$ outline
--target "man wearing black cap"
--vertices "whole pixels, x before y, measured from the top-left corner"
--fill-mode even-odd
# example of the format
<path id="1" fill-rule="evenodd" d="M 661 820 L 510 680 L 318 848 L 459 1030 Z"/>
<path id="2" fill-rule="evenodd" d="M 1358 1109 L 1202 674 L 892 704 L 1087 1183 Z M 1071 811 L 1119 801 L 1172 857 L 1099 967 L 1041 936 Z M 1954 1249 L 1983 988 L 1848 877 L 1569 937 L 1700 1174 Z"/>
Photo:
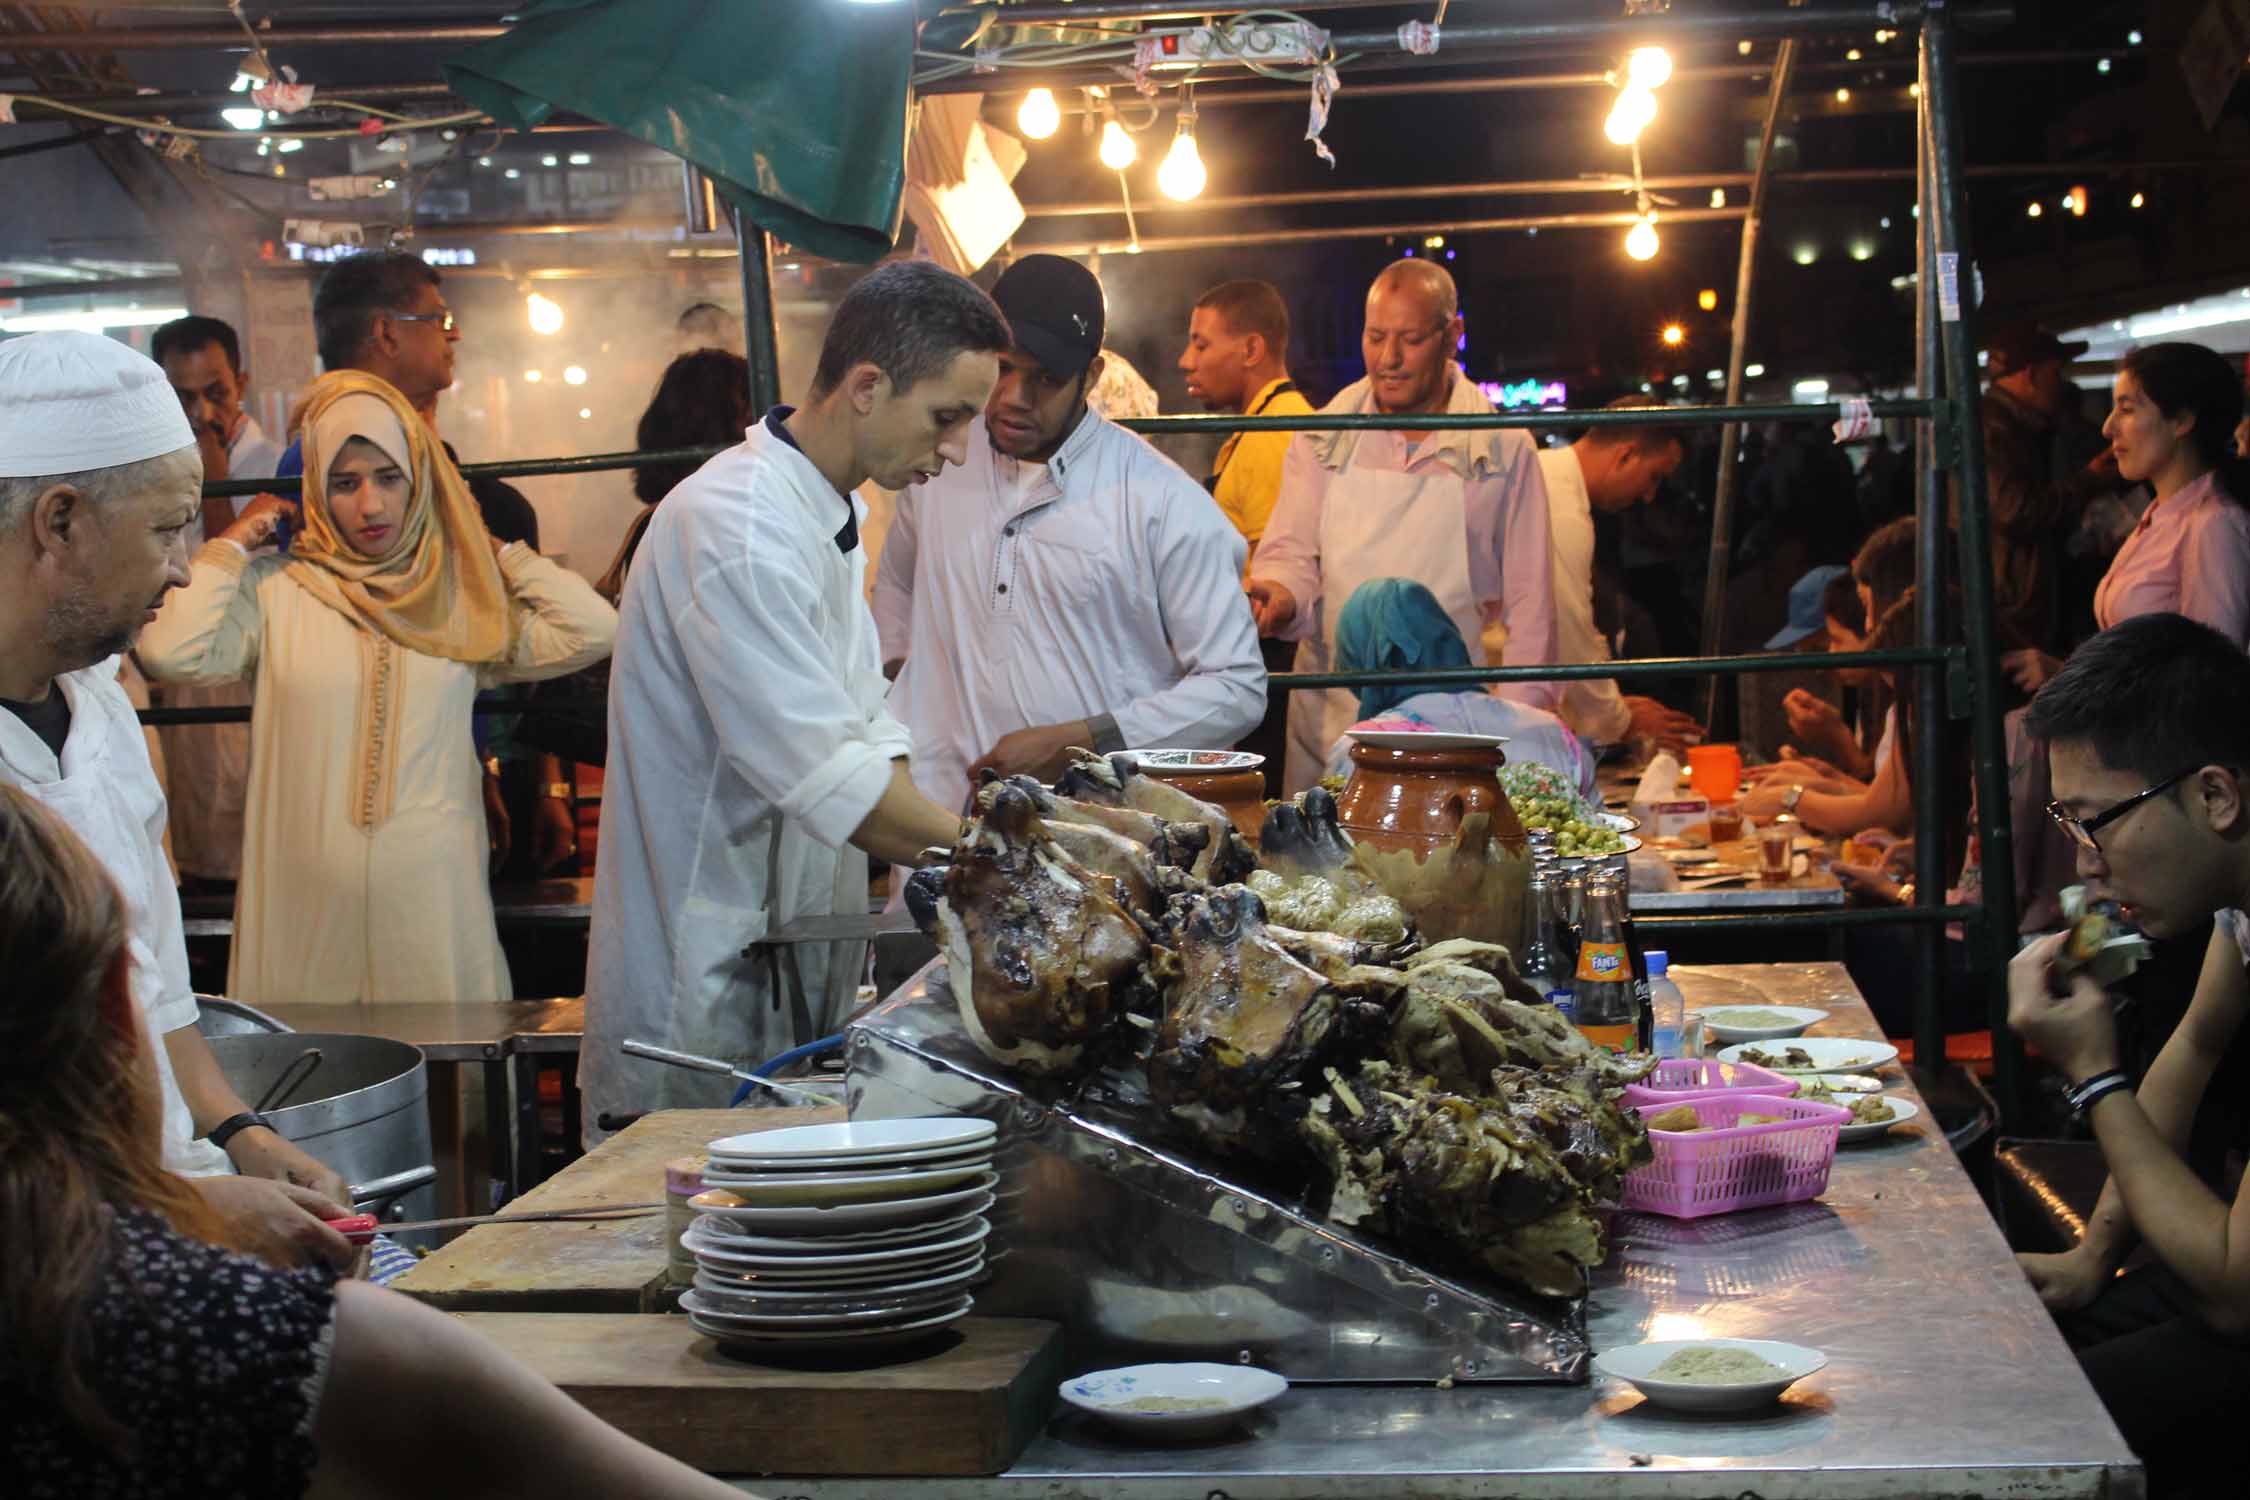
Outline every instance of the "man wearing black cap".
<path id="1" fill-rule="evenodd" d="M 1078 262 L 1047 254 L 1019 258 L 992 289 L 1014 335 L 964 465 L 907 489 L 883 551 L 873 604 L 887 670 L 897 675 L 889 706 L 913 734 L 912 776 L 928 797 L 958 806 L 982 769 L 1052 778 L 1074 746 L 1106 751 L 1135 747 L 1226 748 L 1256 724 L 1265 706 L 1266 675 L 1241 581 L 1247 546 L 1192 479 L 1143 440 L 1088 409 L 1087 392 L 1101 378 L 1105 309 L 1099 281 Z"/>
<path id="2" fill-rule="evenodd" d="M 2091 580 L 2075 591 L 2066 580 L 2064 547 L 2089 499 L 2119 483 L 2115 465 L 2098 432 L 2081 414 L 2076 391 L 2063 374 L 2065 364 L 2088 347 L 2083 341 L 2064 342 L 2031 321 L 2001 325 L 1988 340 L 1986 372 L 1990 382 L 1982 404 L 1996 608 L 2003 637 L 2011 634 L 2053 656 L 2066 655 L 2073 640 L 2091 626 Z"/>

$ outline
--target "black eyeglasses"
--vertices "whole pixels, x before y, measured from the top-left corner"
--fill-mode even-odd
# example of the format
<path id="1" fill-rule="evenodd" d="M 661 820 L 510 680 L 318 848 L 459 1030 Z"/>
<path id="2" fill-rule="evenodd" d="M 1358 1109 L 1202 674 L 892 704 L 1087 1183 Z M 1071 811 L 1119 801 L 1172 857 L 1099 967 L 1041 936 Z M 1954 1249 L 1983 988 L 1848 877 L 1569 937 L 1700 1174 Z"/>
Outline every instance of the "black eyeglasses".
<path id="1" fill-rule="evenodd" d="M 438 323 L 441 332 L 452 333 L 457 325 L 454 313 L 449 309 L 437 313 L 425 314 L 410 314 L 391 312 L 384 314 L 395 321 L 420 322 L 425 321 Z"/>
<path id="2" fill-rule="evenodd" d="M 2145 801 L 2169 789 L 2201 768 L 2202 762 L 2182 770 L 2120 801 L 2088 818 L 2079 818 L 2058 801 L 2050 801 L 2047 806 L 2048 815 L 2081 848 L 2097 854 L 2103 852 L 2094 834 L 2101 828 L 2117 820 Z"/>

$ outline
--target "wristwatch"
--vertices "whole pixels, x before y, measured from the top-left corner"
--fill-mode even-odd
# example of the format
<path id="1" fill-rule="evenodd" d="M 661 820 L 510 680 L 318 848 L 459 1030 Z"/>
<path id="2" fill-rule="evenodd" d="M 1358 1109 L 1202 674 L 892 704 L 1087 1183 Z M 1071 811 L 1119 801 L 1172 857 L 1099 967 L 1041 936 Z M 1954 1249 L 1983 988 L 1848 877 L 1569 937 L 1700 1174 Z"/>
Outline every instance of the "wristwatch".
<path id="1" fill-rule="evenodd" d="M 206 1136 L 211 1144 L 224 1151 L 233 1137 L 246 1129 L 257 1127 L 272 1129 L 269 1121 L 260 1113 L 246 1111 L 228 1117 L 210 1130 Z"/>
<path id="2" fill-rule="evenodd" d="M 1782 798 L 1781 805 L 1784 812 L 1794 813 L 1805 789 L 1802 784 L 1792 784 L 1785 791 Z"/>

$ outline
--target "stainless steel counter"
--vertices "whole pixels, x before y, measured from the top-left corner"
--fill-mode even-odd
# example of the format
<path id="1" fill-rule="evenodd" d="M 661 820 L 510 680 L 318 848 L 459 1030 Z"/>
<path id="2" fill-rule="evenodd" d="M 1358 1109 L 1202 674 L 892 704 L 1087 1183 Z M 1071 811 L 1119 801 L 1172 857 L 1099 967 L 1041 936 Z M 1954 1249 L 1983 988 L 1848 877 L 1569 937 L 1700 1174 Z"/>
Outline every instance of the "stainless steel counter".
<path id="1" fill-rule="evenodd" d="M 1830 1364 L 1756 1418 L 1682 1419 L 1649 1408 L 1631 1387 L 1596 1376 L 1590 1385 L 1308 1386 L 1293 1388 L 1226 1441 L 1174 1448 L 1131 1444 L 1065 1409 L 1006 1474 L 988 1480 L 744 1480 L 745 1489 L 808 1500 L 983 1500 L 1015 1494 L 1047 1500 L 1369 1500 L 1379 1497 L 1650 1497 L 1654 1500 L 1889 1500 L 1893 1497 L 2133 1497 L 2143 1493 L 2140 1470 L 2025 1281 L 1971 1184 L 1926 1113 L 1872 1144 L 1844 1147 L 1819 1201 L 1690 1222 L 1623 1216 L 1615 1255 L 1596 1278 L 1587 1313 L 1597 1349 L 1653 1338 L 1740 1336 L 1784 1339 L 1824 1349 Z M 1813 1035 L 1878 1036 L 1872 1017 L 1839 964 L 1713 966 L 1675 969 L 1692 1006 L 1742 1003 L 1746 983 L 1771 1003 L 1827 1006 L 1834 1014 Z M 1883 1074 L 1893 1093 L 1913 1094 L 1895 1067 Z"/>

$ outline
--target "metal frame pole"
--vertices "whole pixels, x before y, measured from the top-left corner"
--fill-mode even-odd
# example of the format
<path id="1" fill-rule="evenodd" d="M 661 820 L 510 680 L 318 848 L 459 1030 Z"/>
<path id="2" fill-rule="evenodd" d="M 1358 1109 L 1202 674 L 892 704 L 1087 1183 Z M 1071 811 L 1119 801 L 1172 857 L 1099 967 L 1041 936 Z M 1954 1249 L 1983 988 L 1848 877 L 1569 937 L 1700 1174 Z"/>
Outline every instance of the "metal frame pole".
<path id="1" fill-rule="evenodd" d="M 1911 781 L 1915 792 L 1916 904 L 1925 907 L 1944 904 L 1943 738 L 1952 728 L 1946 716 L 1943 669 L 1932 664 L 1914 672 L 1917 729 Z M 1925 418 L 1915 423 L 1918 642 L 1930 646 L 1944 641 L 1943 572 L 1945 516 L 1934 421 Z M 1912 1021 L 1917 1067 L 1927 1081 L 1939 1078 L 1945 1065 L 1943 930 L 1933 924 L 1915 930 L 1917 987 Z M 1937 386 L 1942 355 L 1931 212 L 1922 205 L 1916 217 L 1917 290 L 1915 331 L 1917 395 L 1928 396 Z M 1928 103 L 1932 92 L 1926 66 L 1920 71 L 1916 137 L 1916 204 L 1932 202 Z"/>
<path id="2" fill-rule="evenodd" d="M 753 414 L 762 414 L 781 402 L 769 235 L 746 217 L 738 207 L 731 211 L 739 247 L 747 362 L 749 366 L 750 394 Z"/>
<path id="3" fill-rule="evenodd" d="M 1724 404 L 1734 406 L 1741 402 L 1754 283 L 1755 259 L 1769 183 L 1773 144 L 1796 55 L 1796 42 L 1792 37 L 1778 47 L 1756 155 L 1748 208 L 1743 221 Z M 1731 553 L 1731 512 L 1737 479 L 1741 424 L 1732 420 L 1721 426 L 1721 448 L 1713 510 L 1702 627 L 1702 652 L 1716 657 L 1723 650 L 1724 600 Z M 1703 719 L 1707 726 L 1715 722 L 1721 683 L 1715 675 L 1707 684 Z"/>
<path id="4" fill-rule="evenodd" d="M 2001 680 L 1993 588 L 1975 331 L 1975 285 L 1962 174 L 1963 149 L 1955 64 L 1954 6 L 1947 0 L 1926 4 L 1921 41 L 1923 100 L 1929 119 L 1934 203 L 1924 206 L 1924 219 L 1932 218 L 1947 388 L 1945 421 L 1957 458 L 1960 568 L 1970 681 L 1984 920 L 1976 929 L 1982 941 L 1994 1034 L 1995 1091 L 2005 1120 L 2020 1114 L 2023 1058 L 2020 1042 L 2005 1028 L 2005 968 L 2014 951 L 2017 902 L 2004 742 L 1999 711 Z"/>

